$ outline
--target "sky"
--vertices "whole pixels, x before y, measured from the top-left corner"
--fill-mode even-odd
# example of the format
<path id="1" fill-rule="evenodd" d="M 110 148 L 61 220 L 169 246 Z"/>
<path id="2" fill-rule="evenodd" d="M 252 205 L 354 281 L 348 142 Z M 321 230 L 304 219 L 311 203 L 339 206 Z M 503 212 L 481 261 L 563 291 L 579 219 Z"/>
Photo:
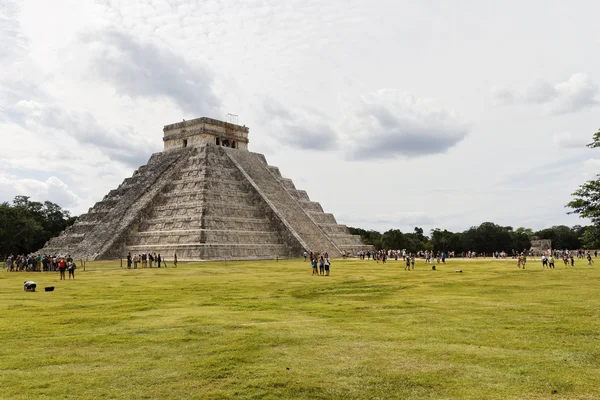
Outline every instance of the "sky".
<path id="1" fill-rule="evenodd" d="M 265 154 L 267 160 L 345 225 L 383 231 L 393 228 L 410 231 L 416 226 L 461 231 L 486 221 L 538 230 L 558 224 L 587 224 L 564 208 L 579 185 L 600 171 L 600 153 L 585 146 L 600 127 L 600 30 L 597 23 L 600 1 L 516 1 L 250 0 L 246 1 L 140 0 L 20 0 L 0 0 L 0 203 L 25 194 L 38 201 L 51 200 L 79 216 L 148 160 L 151 154 L 162 150 L 163 125 L 203 116 L 224 120 L 229 112 L 238 115 L 238 123 L 250 127 L 250 150 Z"/>

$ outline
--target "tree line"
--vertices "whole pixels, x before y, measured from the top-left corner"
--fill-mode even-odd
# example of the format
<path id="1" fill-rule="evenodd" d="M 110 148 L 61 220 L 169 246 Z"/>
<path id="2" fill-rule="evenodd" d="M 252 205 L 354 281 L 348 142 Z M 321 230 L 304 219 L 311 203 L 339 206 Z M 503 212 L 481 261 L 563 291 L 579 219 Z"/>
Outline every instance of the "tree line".
<path id="1" fill-rule="evenodd" d="M 516 229 L 510 226 L 503 226 L 490 222 L 484 222 L 478 226 L 474 226 L 462 232 L 452 232 L 445 229 L 432 229 L 429 235 L 425 235 L 422 228 L 416 227 L 413 232 L 404 233 L 397 229 L 391 229 L 383 233 L 373 230 L 349 227 L 350 233 L 360 235 L 365 244 L 373 245 L 377 249 L 405 249 L 409 252 L 428 250 L 436 252 L 451 251 L 458 253 L 470 251 L 489 254 L 504 251 L 510 254 L 512 250 L 519 251 L 531 248 L 531 241 L 535 236 L 539 239 L 551 239 L 553 248 L 562 249 L 600 248 L 599 242 L 589 242 L 587 232 L 594 227 L 577 225 L 572 227 L 560 225 L 537 231 L 527 228 L 520 227 Z"/>
<path id="2" fill-rule="evenodd" d="M 42 202 L 31 201 L 29 196 L 16 196 L 11 203 L 7 202 L 0 203 L 0 255 L 19 254 L 29 254 L 42 248 L 49 239 L 60 234 L 65 229 L 74 223 L 76 217 L 71 217 L 69 212 L 53 202 L 47 201 Z"/>

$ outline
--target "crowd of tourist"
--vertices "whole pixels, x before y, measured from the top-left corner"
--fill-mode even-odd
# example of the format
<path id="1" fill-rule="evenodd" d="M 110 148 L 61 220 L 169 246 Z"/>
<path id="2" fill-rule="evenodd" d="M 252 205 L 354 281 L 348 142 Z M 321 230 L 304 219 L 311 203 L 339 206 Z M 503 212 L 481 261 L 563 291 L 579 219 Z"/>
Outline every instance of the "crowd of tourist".
<path id="1" fill-rule="evenodd" d="M 68 254 L 66 257 L 53 255 L 21 255 L 15 256 L 11 254 L 5 259 L 6 270 L 9 272 L 44 272 L 42 271 L 53 272 L 58 271 L 60 274 L 60 280 L 65 279 L 65 271 L 69 271 L 69 279 L 74 279 L 77 266 L 72 257 Z"/>
<path id="2" fill-rule="evenodd" d="M 322 256 L 312 252 L 311 251 L 309 255 L 306 251 L 303 254 L 304 261 L 308 261 L 306 260 L 309 259 L 312 267 L 312 276 L 329 276 L 331 263 L 328 253 L 326 251 Z"/>
<path id="3" fill-rule="evenodd" d="M 422 259 L 428 264 L 445 264 L 447 258 L 453 258 L 457 257 L 466 258 L 484 258 L 488 255 L 471 251 L 458 253 L 452 252 L 435 252 L 427 250 L 411 253 L 404 250 L 379 250 L 377 251 L 361 251 L 356 254 L 356 258 L 363 260 L 372 260 L 378 263 L 380 261 L 385 264 L 388 259 L 402 260 L 406 263 L 405 270 L 414 270 L 415 259 Z M 516 262 L 518 268 L 525 269 L 528 257 L 532 258 L 535 262 L 536 256 L 541 256 L 542 268 L 555 268 L 555 259 L 562 259 L 565 266 L 569 266 L 573 267 L 575 263 L 575 259 L 587 259 L 587 265 L 591 266 L 594 262 L 593 258 L 598 257 L 598 251 L 572 250 L 548 250 L 536 252 L 531 249 L 520 251 L 511 250 L 511 256 Z M 500 251 L 489 254 L 494 259 L 508 259 L 508 253 L 504 251 Z"/>
<path id="4" fill-rule="evenodd" d="M 127 262 L 127 268 L 130 269 L 133 267 L 133 269 L 137 269 L 138 265 L 142 268 L 151 268 L 155 267 L 160 268 L 163 266 L 167 268 L 166 260 L 162 257 L 160 253 L 146 253 L 134 255 L 132 256 L 129 252 L 126 258 Z M 177 267 L 178 258 L 176 254 L 174 254 L 173 261 L 173 266 Z"/>
<path id="5" fill-rule="evenodd" d="M 405 250 L 381 250 L 377 251 L 362 251 L 357 253 L 356 257 L 362 260 L 366 259 L 384 263 L 389 259 L 399 260 L 400 259 L 404 260 L 408 257 L 423 259 L 426 263 L 431 264 L 437 261 L 437 263 L 445 263 L 447 258 L 455 256 L 454 252 L 446 252 L 444 251 L 435 253 L 435 252 L 427 250 L 412 253 Z"/>

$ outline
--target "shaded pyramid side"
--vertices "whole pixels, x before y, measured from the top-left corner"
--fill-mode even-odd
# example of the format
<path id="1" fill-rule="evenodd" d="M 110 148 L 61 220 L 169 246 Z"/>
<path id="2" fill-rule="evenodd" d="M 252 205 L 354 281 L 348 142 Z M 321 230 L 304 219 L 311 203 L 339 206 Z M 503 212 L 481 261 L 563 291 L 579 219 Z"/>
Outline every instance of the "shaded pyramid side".
<path id="1" fill-rule="evenodd" d="M 299 257 L 303 250 L 301 245 L 239 170 L 226 155 L 222 147 L 208 144 L 202 147 L 174 174 L 172 180 L 162 188 L 160 195 L 139 216 L 138 222 L 129 233 L 124 245 L 124 252 L 130 251 L 134 254 L 150 252 L 159 253 L 170 260 L 176 252 L 179 260 L 237 260 Z"/>
<path id="2" fill-rule="evenodd" d="M 224 150 L 240 170 L 252 184 L 271 208 L 286 224 L 289 230 L 294 234 L 305 249 L 321 253 L 327 252 L 333 257 L 338 257 L 344 254 L 353 254 L 357 251 L 371 249 L 373 247 L 364 245 L 359 237 L 350 235 L 346 227 L 338 224 L 333 215 L 324 213 L 319 203 L 311 202 L 305 191 L 297 191 L 291 180 L 283 178 L 276 167 L 270 167 L 262 154 L 226 148 Z"/>
<path id="3" fill-rule="evenodd" d="M 171 152 L 153 154 L 146 165 L 139 168 L 116 189 L 109 192 L 101 201 L 97 203 L 84 214 L 77 218 L 76 222 L 57 237 L 50 239 L 39 252 L 43 254 L 56 254 L 65 255 L 69 254 L 76 258 L 90 259 L 105 258 L 110 254 L 114 254 L 115 250 L 120 244 L 139 214 L 154 198 L 168 182 L 170 178 L 188 158 L 192 153 L 193 149 L 181 149 Z"/>
<path id="4" fill-rule="evenodd" d="M 375 250 L 373 246 L 364 244 L 360 236 L 351 234 L 347 226 L 342 224 L 338 224 L 333 214 L 329 213 L 325 213 L 320 203 L 311 201 L 306 191 L 297 189 L 291 179 L 283 177 L 280 172 L 278 167 L 272 166 L 267 167 L 273 175 L 299 204 L 310 218 L 316 223 L 341 251 L 349 255 L 354 255 L 360 251 L 370 251 Z"/>

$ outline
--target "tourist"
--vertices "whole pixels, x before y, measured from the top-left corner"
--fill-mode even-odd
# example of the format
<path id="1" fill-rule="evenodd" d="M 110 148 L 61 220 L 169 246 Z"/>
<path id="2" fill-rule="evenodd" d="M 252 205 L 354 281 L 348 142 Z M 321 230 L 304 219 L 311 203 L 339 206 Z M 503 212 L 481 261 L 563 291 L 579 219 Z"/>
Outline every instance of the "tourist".
<path id="1" fill-rule="evenodd" d="M 178 267 L 177 266 L 177 263 L 178 261 L 176 253 L 175 252 L 173 259 L 174 268 Z"/>
<path id="2" fill-rule="evenodd" d="M 142 267 L 142 268 L 146 268 L 147 266 L 147 254 L 145 253 L 143 253 L 141 257 Z"/>
<path id="3" fill-rule="evenodd" d="M 547 267 L 548 263 L 548 260 L 545 254 L 543 254 L 541 260 L 542 261 L 542 265 L 543 269 Z"/>
<path id="4" fill-rule="evenodd" d="M 149 267 L 152 268 L 153 266 L 154 258 L 152 254 L 153 253 L 148 253 Z"/>
<path id="5" fill-rule="evenodd" d="M 326 277 L 330 275 L 330 261 L 329 257 L 326 257 L 324 261 L 324 265 Z"/>
<path id="6" fill-rule="evenodd" d="M 66 268 L 67 266 L 66 261 L 65 259 L 61 257 L 58 261 L 58 268 L 60 276 L 60 280 L 66 280 L 65 273 Z"/>
<path id="7" fill-rule="evenodd" d="M 161 268 L 162 259 L 160 253 L 159 253 L 157 257 L 157 264 L 158 268 Z"/>
<path id="8" fill-rule="evenodd" d="M 587 258 L 588 264 L 590 267 L 593 263 L 593 262 L 590 252 L 587 253 Z"/>
<path id="9" fill-rule="evenodd" d="M 571 267 L 574 267 L 574 258 L 572 253 L 570 256 L 570 261 Z"/>
<path id="10" fill-rule="evenodd" d="M 405 262 L 406 264 L 404 270 L 410 270 L 411 259 L 409 255 L 407 254 L 405 258 Z"/>
<path id="11" fill-rule="evenodd" d="M 33 292 L 35 292 L 36 286 L 37 286 L 35 282 L 33 281 L 24 281 L 24 291 Z"/>
<path id="12" fill-rule="evenodd" d="M 127 256 L 127 268 L 130 269 L 131 269 L 132 261 L 132 257 L 130 251 Z"/>
<path id="13" fill-rule="evenodd" d="M 521 266 L 521 256 L 519 255 L 517 259 L 517 266 L 520 270 Z"/>
<path id="14" fill-rule="evenodd" d="M 318 275 L 318 271 L 317 262 L 316 258 L 312 258 L 311 260 L 312 268 L 312 276 Z"/>
<path id="15" fill-rule="evenodd" d="M 304 262 L 308 261 L 307 260 L 307 257 L 308 255 L 306 251 L 304 251 L 303 254 Z"/>
<path id="16" fill-rule="evenodd" d="M 322 256 L 320 256 L 319 265 L 319 273 L 322 277 L 324 274 L 324 257 Z"/>
<path id="17" fill-rule="evenodd" d="M 527 257 L 525 253 L 524 252 L 521 258 L 522 268 L 525 269 L 526 261 L 527 261 Z"/>
<path id="18" fill-rule="evenodd" d="M 414 270 L 415 264 L 415 255 L 413 254 L 412 253 L 410 257 L 410 261 L 412 269 L 413 270 Z"/>
<path id="19" fill-rule="evenodd" d="M 76 264 L 71 260 L 72 261 L 68 262 L 68 267 L 69 279 L 75 279 L 74 274 L 74 272 L 76 268 Z"/>
<path id="20" fill-rule="evenodd" d="M 136 255 L 133 257 L 133 261 L 134 269 L 137 269 L 138 264 L 139 260 L 139 256 L 137 255 Z"/>
<path id="21" fill-rule="evenodd" d="M 554 260 L 554 256 L 551 254 L 548 258 L 548 268 L 555 268 Z"/>

